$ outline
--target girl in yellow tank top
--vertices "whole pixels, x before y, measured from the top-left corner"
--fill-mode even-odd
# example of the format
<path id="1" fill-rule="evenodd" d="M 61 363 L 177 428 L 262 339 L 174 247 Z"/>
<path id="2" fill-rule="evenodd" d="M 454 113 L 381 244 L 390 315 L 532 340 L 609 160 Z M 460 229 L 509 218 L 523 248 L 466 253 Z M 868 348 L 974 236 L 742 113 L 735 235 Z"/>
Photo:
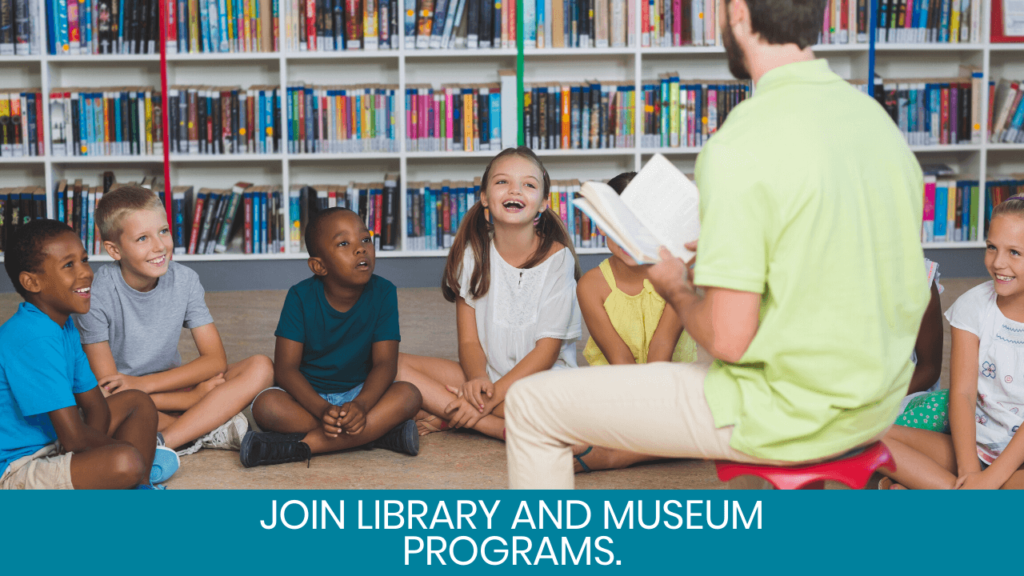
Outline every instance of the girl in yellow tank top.
<path id="1" fill-rule="evenodd" d="M 665 300 L 657 293 L 647 279 L 643 278 L 641 291 L 636 294 L 629 294 L 621 290 L 617 285 L 610 258 L 600 263 L 599 270 L 611 291 L 603 301 L 603 308 L 616 334 L 632 355 L 634 363 L 647 363 L 651 346 L 666 306 Z M 697 357 L 696 343 L 684 331 L 676 341 L 670 360 L 674 362 L 694 362 Z M 591 366 L 610 364 L 592 334 L 583 352 L 585 358 Z M 590 327 L 590 318 L 586 318 Z"/>
<path id="2" fill-rule="evenodd" d="M 683 329 L 682 323 L 674 311 L 655 290 L 647 278 L 647 267 L 637 266 L 619 246 L 608 239 L 607 244 L 612 256 L 581 277 L 577 286 L 577 295 L 583 317 L 591 335 L 584 350 L 584 356 L 590 365 L 629 364 L 663 361 L 692 362 L 698 359 L 697 344 Z M 658 459 L 657 457 L 626 451 L 590 446 L 573 446 L 576 472 L 623 468 L 640 462 Z M 615 177 L 607 183 L 620 194 L 636 173 L 628 172 Z"/>

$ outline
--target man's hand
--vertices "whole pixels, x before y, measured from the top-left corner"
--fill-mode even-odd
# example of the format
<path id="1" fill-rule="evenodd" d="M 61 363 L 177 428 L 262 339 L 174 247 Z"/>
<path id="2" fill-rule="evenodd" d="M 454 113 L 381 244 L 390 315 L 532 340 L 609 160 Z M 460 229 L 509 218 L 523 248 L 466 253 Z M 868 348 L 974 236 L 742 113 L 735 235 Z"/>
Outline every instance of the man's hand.
<path id="1" fill-rule="evenodd" d="M 648 271 L 648 278 L 655 289 L 665 300 L 671 301 L 674 295 L 694 290 L 690 280 L 691 276 L 688 264 L 681 259 L 674 256 L 664 246 L 659 249 L 660 262 L 650 267 Z"/>
<path id="2" fill-rule="evenodd" d="M 328 404 L 321 413 L 320 419 L 322 428 L 326 437 L 335 438 L 343 431 L 339 423 L 341 418 L 341 407 Z"/>
<path id="3" fill-rule="evenodd" d="M 688 279 L 692 284 L 694 277 L 694 272 L 693 272 L 695 265 L 697 256 L 696 256 L 698 241 L 693 241 L 684 245 L 685 249 L 692 251 L 694 255 L 687 263 L 688 275 Z"/>
<path id="4" fill-rule="evenodd" d="M 447 386 L 448 391 L 456 394 L 457 398 L 465 398 L 482 413 L 484 413 L 486 401 L 493 398 L 494 392 L 494 384 L 487 378 L 482 377 L 475 378 L 464 383 L 459 387 Z"/>
<path id="5" fill-rule="evenodd" d="M 986 489 L 990 490 L 999 489 L 1002 484 L 996 477 L 987 470 L 979 472 L 970 472 L 959 477 L 954 484 L 954 489 L 977 490 L 982 490 Z"/>
<path id="6" fill-rule="evenodd" d="M 340 409 L 340 419 L 338 424 L 346 434 L 355 435 L 361 433 L 364 429 L 366 420 L 365 415 L 365 410 L 356 400 L 342 405 Z"/>
<path id="7" fill-rule="evenodd" d="M 142 386 L 141 378 L 118 373 L 101 378 L 98 383 L 101 389 L 109 394 L 113 394 L 127 390 L 138 390 L 148 393 L 150 392 Z"/>

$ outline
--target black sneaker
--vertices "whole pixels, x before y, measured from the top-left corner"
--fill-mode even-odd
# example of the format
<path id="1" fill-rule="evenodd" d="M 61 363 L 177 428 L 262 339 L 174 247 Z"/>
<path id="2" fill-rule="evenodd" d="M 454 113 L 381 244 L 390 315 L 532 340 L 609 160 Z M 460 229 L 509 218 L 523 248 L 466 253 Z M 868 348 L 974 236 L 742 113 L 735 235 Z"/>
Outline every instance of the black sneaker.
<path id="1" fill-rule="evenodd" d="M 309 462 L 311 455 L 310 447 L 301 441 L 306 435 L 302 433 L 286 434 L 271 432 L 259 432 L 247 431 L 243 438 L 239 452 L 242 465 L 247 468 L 256 466 L 305 461 Z"/>
<path id="2" fill-rule="evenodd" d="M 419 434 L 414 420 L 407 420 L 390 431 L 380 438 L 373 442 L 373 448 L 383 448 L 397 452 L 414 456 L 418 455 L 419 447 Z"/>

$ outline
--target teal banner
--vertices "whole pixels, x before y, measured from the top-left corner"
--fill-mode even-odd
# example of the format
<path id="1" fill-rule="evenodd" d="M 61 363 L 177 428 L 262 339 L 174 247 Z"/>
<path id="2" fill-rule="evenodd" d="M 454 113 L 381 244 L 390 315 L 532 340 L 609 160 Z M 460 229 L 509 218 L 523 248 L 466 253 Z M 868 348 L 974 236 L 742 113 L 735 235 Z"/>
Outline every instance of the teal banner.
<path id="1" fill-rule="evenodd" d="M 912 565 L 914 573 L 942 573 L 978 565 L 978 550 L 1013 550 L 1021 532 L 1013 513 L 988 518 L 983 530 L 973 528 L 984 509 L 1016 509 L 1020 493 L 828 491 L 808 492 L 748 491 L 609 491 L 548 492 L 494 491 L 194 491 L 106 493 L 0 493 L 1 565 L 3 574 L 269 574 L 312 574 L 471 573 L 479 570 L 507 574 L 615 573 L 620 574 L 747 574 L 751 573 L 858 574 L 896 570 Z"/>

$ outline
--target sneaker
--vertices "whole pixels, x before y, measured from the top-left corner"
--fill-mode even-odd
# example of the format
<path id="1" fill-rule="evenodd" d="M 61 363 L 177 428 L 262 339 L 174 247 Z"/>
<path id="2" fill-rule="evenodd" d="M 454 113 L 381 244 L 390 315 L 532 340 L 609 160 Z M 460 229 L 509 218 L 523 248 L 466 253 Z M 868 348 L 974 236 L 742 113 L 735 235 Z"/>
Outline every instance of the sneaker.
<path id="1" fill-rule="evenodd" d="M 310 446 L 300 441 L 306 436 L 302 433 L 286 434 L 271 432 L 258 432 L 248 431 L 243 437 L 239 451 L 241 464 L 247 468 L 256 466 L 277 464 L 293 462 L 307 461 L 307 466 L 311 456 Z"/>
<path id="2" fill-rule="evenodd" d="M 248 421 L 242 413 L 238 413 L 226 423 L 199 439 L 203 448 L 210 448 L 228 450 L 239 450 L 244 436 L 249 429 Z"/>
<path id="3" fill-rule="evenodd" d="M 153 484 L 141 484 L 136 486 L 135 490 L 166 490 L 165 485 L 161 484 L 151 485 Z"/>
<path id="4" fill-rule="evenodd" d="M 178 456 L 184 456 L 191 455 L 199 451 L 203 446 L 201 439 L 197 439 L 190 444 L 176 452 Z"/>
<path id="5" fill-rule="evenodd" d="M 175 451 L 165 447 L 157 447 L 150 475 L 150 483 L 154 485 L 163 483 L 169 480 L 178 469 L 180 465 L 180 459 Z"/>
<path id="6" fill-rule="evenodd" d="M 159 432 L 157 432 L 157 441 L 156 446 L 158 447 L 162 447 L 166 445 L 165 442 L 163 435 Z"/>
<path id="7" fill-rule="evenodd" d="M 378 448 L 383 448 L 397 452 L 414 456 L 418 455 L 419 447 L 419 436 L 417 427 L 414 420 L 407 420 L 390 431 L 380 438 L 373 442 L 373 447 Z"/>

